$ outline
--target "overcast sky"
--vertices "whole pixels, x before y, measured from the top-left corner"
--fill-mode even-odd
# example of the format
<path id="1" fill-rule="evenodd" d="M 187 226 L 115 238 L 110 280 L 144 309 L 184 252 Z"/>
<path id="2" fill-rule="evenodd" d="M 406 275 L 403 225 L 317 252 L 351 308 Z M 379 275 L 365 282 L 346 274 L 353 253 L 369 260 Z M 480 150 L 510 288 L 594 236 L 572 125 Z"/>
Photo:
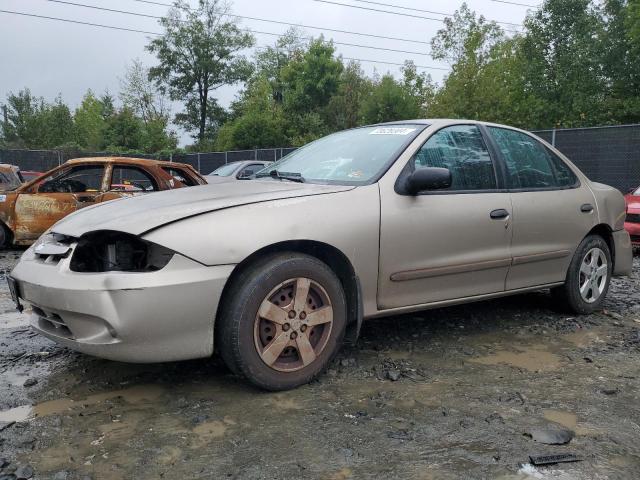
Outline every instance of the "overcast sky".
<path id="1" fill-rule="evenodd" d="M 0 103 L 6 98 L 7 93 L 29 87 L 33 94 L 51 100 L 59 94 L 74 109 L 88 88 L 99 94 L 107 90 L 117 96 L 119 81 L 128 62 L 137 56 L 148 66 L 154 65 L 154 58 L 144 51 L 149 39 L 148 35 L 0 13 Z M 441 22 L 353 8 L 311 0 L 234 0 L 231 12 L 241 15 L 307 25 L 425 41 L 429 41 L 442 26 Z M 161 32 L 156 20 L 56 3 L 46 0 L 0 0 L 0 9 L 118 26 L 153 32 Z M 338 53 L 350 58 L 401 63 L 411 58 L 417 65 L 448 67 L 424 55 L 391 52 L 375 49 L 336 45 Z M 493 0 L 467 0 L 470 8 L 490 19 L 507 22 L 521 23 L 529 9 L 522 6 L 500 3 Z M 428 53 L 428 45 L 364 37 L 341 33 L 324 32 L 326 38 L 332 38 L 337 42 L 354 43 L 378 47 Z M 68 0 L 74 3 L 98 6 L 152 15 L 164 15 L 167 8 L 128 0 Z M 439 0 L 371 0 L 377 2 L 452 14 L 463 1 Z M 243 19 L 240 25 L 249 29 L 282 34 L 288 26 Z M 395 9 L 355 0 L 330 0 L 335 2 L 436 18 L 444 17 L 428 13 Z M 237 93 L 239 86 L 220 88 L 214 95 L 226 107 Z M 373 71 L 399 73 L 398 66 L 362 62 L 363 69 L 370 75 Z M 272 45 L 277 37 L 256 33 L 256 46 Z M 438 83 L 446 72 L 426 69 Z M 518 3 L 538 5 L 541 0 L 512 0 Z M 307 29 L 309 35 L 319 36 L 321 30 Z M 171 0 L 157 0 L 170 4 Z M 182 143 L 188 139 L 182 134 Z"/>

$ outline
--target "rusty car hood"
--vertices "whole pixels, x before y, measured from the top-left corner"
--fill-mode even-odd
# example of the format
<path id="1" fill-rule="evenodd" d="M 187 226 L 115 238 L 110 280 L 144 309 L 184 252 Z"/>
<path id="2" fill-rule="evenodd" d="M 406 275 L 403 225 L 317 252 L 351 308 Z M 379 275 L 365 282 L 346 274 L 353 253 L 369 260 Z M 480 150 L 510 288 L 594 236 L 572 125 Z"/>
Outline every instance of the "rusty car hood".
<path id="1" fill-rule="evenodd" d="M 75 237 L 91 231 L 102 230 L 116 230 L 138 235 L 181 219 L 231 207 L 282 199 L 334 193 L 351 190 L 354 186 L 322 185 L 265 179 L 239 182 L 232 182 L 184 188 L 147 194 L 135 197 L 120 199 L 84 208 L 62 219 L 52 228 L 54 232 Z"/>

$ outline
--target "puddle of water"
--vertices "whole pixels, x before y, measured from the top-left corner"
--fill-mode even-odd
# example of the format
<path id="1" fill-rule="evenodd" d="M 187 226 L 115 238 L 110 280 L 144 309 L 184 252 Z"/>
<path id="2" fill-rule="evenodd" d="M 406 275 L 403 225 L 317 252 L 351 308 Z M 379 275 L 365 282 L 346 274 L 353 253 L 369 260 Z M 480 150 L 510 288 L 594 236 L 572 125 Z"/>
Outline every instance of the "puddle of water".
<path id="1" fill-rule="evenodd" d="M 527 347 L 517 348 L 517 352 L 502 350 L 490 355 L 469 360 L 472 362 L 485 365 L 496 365 L 503 364 L 528 370 L 529 371 L 547 371 L 554 370 L 560 367 L 561 359 L 558 355 L 548 352 L 544 346 Z"/>
<path id="2" fill-rule="evenodd" d="M 212 441 L 223 438 L 226 434 L 229 428 L 235 426 L 237 423 L 232 419 L 226 416 L 222 421 L 218 420 L 215 420 L 202 423 L 193 428 L 192 432 L 196 437 L 191 443 L 191 448 L 197 449 L 203 447 Z"/>
<path id="3" fill-rule="evenodd" d="M 575 346 L 579 348 L 584 348 L 596 342 L 602 342 L 600 335 L 602 334 L 601 329 L 582 329 L 575 332 L 563 335 L 560 337 Z"/>
<path id="4" fill-rule="evenodd" d="M 0 412 L 0 421 L 24 421 L 36 417 L 44 417 L 61 413 L 79 406 L 90 406 L 98 404 L 104 401 L 117 398 L 121 398 L 128 403 L 137 404 L 146 401 L 154 401 L 163 394 L 164 390 L 162 387 L 154 385 L 142 385 L 127 389 L 96 394 L 87 397 L 78 401 L 68 398 L 59 399 L 43 402 L 33 406 L 26 405 Z"/>
<path id="5" fill-rule="evenodd" d="M 329 480 L 346 480 L 352 478 L 353 474 L 352 470 L 349 468 L 344 467 L 346 468 L 343 468 L 339 471 L 329 476 Z"/>
<path id="6" fill-rule="evenodd" d="M 559 424 L 567 428 L 575 431 L 577 423 L 577 415 L 571 412 L 555 410 L 543 410 L 544 418 L 548 420 Z"/>
<path id="7" fill-rule="evenodd" d="M 283 410 L 302 410 L 303 408 L 295 399 L 287 397 L 281 394 L 275 394 L 269 399 L 267 403 L 272 406 L 276 407 Z"/>

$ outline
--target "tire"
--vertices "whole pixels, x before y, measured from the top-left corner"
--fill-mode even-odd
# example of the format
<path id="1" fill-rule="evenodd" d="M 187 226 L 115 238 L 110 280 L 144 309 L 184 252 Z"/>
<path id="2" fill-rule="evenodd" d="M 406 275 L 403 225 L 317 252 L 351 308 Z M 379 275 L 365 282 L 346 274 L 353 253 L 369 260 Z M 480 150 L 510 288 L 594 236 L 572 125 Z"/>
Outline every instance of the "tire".
<path id="1" fill-rule="evenodd" d="M 588 314 L 600 308 L 608 291 L 613 267 L 610 250 L 604 239 L 597 235 L 588 235 L 579 245 L 573 257 L 568 270 L 565 284 L 552 290 L 552 294 L 561 308 L 565 309 L 578 314 Z"/>
<path id="2" fill-rule="evenodd" d="M 288 390 L 309 382 L 322 373 L 340 348 L 344 337 L 347 320 L 345 295 L 339 280 L 333 271 L 325 264 L 314 257 L 292 252 L 287 252 L 266 256 L 242 272 L 233 282 L 223 300 L 216 326 L 216 346 L 227 366 L 235 373 L 242 376 L 255 386 L 271 391 Z"/>

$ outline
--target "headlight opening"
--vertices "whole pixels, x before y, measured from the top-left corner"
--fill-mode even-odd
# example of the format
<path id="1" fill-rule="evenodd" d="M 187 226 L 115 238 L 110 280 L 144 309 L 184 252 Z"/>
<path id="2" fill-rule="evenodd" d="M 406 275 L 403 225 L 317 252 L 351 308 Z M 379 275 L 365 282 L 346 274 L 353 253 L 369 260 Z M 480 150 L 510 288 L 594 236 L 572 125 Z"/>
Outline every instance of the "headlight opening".
<path id="1" fill-rule="evenodd" d="M 164 268 L 176 252 L 140 238 L 134 235 L 115 231 L 95 231 L 81 236 L 71 258 L 70 267 L 71 271 L 93 273 L 114 271 L 127 272 L 152 272 Z"/>

